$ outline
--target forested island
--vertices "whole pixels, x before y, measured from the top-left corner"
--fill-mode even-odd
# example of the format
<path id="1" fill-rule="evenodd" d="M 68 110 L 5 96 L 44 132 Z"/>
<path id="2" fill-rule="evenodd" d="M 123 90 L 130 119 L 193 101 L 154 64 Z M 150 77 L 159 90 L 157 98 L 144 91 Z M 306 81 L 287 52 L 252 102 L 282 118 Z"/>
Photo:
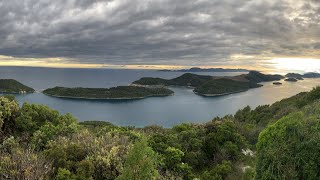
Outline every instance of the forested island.
<path id="1" fill-rule="evenodd" d="M 185 123 L 177 125 L 171 128 L 165 128 L 155 125 L 141 128 L 116 126 L 107 122 L 89 121 L 80 123 L 70 114 L 63 115 L 47 106 L 25 103 L 20 107 L 13 96 L 0 97 L 0 112 L 2 116 L 0 120 L 0 179 L 41 179 L 64 180 L 94 180 L 115 179 L 119 180 L 136 179 L 184 179 L 188 180 L 197 179 L 205 180 L 212 179 L 223 179 L 227 180 L 240 179 L 318 179 L 320 175 L 319 167 L 320 155 L 320 120 L 320 86 L 309 92 L 300 93 L 290 98 L 282 100 L 271 105 L 263 105 L 251 110 L 249 106 L 237 111 L 234 115 L 215 118 L 211 121 L 203 124 Z"/>
<path id="2" fill-rule="evenodd" d="M 13 79 L 0 79 L 0 92 L 3 93 L 33 93 L 35 91 L 34 89 L 23 84 Z"/>
<path id="3" fill-rule="evenodd" d="M 175 93 L 167 88 L 159 87 L 153 87 L 151 88 L 135 86 L 117 86 L 119 87 L 105 88 L 82 88 L 80 87 L 76 88 L 56 87 L 47 89 L 42 92 L 45 94 L 51 96 L 62 98 L 88 99 L 106 100 L 110 99 L 119 99 L 124 100 L 137 99 L 141 99 L 149 97 L 159 97 L 172 95 Z"/>
<path id="4" fill-rule="evenodd" d="M 132 83 L 134 85 L 147 86 L 145 87 L 152 86 L 179 86 L 190 87 L 194 88 L 194 93 L 205 96 L 218 96 L 230 94 L 245 91 L 251 88 L 261 87 L 262 85 L 258 84 L 258 83 L 270 81 L 276 81 L 280 80 L 284 78 L 284 76 L 278 75 L 268 75 L 255 71 L 250 71 L 249 73 L 237 76 L 228 76 L 224 77 L 212 76 L 201 75 L 186 73 L 176 78 L 170 79 L 154 78 L 148 77 L 142 78 Z"/>

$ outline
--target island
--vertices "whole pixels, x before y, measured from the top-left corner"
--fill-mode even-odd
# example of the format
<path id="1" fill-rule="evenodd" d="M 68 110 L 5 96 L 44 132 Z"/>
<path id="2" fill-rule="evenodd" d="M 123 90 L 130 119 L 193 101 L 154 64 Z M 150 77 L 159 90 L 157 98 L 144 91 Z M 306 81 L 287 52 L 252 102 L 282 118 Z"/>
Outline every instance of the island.
<path id="1" fill-rule="evenodd" d="M 307 72 L 309 73 L 305 73 L 303 76 L 303 78 L 320 78 L 320 73 L 312 72 Z"/>
<path id="2" fill-rule="evenodd" d="M 291 82 L 295 82 L 299 81 L 295 78 L 288 78 L 286 79 L 284 80 L 286 81 Z"/>
<path id="3" fill-rule="evenodd" d="M 160 97 L 173 95 L 175 93 L 171 90 L 163 87 L 152 87 L 130 86 L 117 86 L 119 87 L 105 88 L 85 88 L 79 87 L 75 88 L 59 87 L 50 88 L 43 91 L 44 94 L 50 96 L 62 98 L 82 99 L 105 100 L 122 100 L 141 99 L 149 97 Z"/>
<path id="4" fill-rule="evenodd" d="M 177 86 L 192 87 L 196 87 L 208 81 L 213 79 L 213 77 L 212 76 L 202 75 L 192 74 L 190 73 L 186 73 L 176 78 L 170 79 L 169 80 L 160 78 L 145 77 L 133 82 L 131 85 L 135 85 L 146 86 L 146 87 L 151 86 L 156 86 L 154 85 L 163 86 Z"/>
<path id="5" fill-rule="evenodd" d="M 217 68 L 205 68 L 193 67 L 189 69 L 167 70 L 169 69 L 158 70 L 160 71 L 169 72 L 249 72 L 249 70 L 245 69 L 233 69 Z"/>
<path id="6" fill-rule="evenodd" d="M 0 92 L 3 93 L 23 94 L 28 93 L 32 93 L 36 91 L 34 89 L 23 84 L 13 79 L 0 79 Z"/>
<path id="7" fill-rule="evenodd" d="M 280 82 L 273 82 L 273 85 L 282 85 L 282 83 Z"/>
<path id="8" fill-rule="evenodd" d="M 132 85 L 137 86 L 147 87 L 160 86 L 180 86 L 194 88 L 193 93 L 204 96 L 220 96 L 240 92 L 247 91 L 248 89 L 261 87 L 262 85 L 257 83 L 272 81 L 276 81 L 280 80 L 284 78 L 284 76 L 278 75 L 268 75 L 261 73 L 257 71 L 251 71 L 247 74 L 244 74 L 236 76 L 227 76 L 223 77 L 215 76 L 199 75 L 190 73 L 186 73 L 176 78 L 170 79 L 155 78 L 149 77 L 145 77 L 133 82 Z"/>
<path id="9" fill-rule="evenodd" d="M 302 74 L 296 73 L 289 73 L 285 75 L 285 77 L 290 78 L 301 78 L 304 76 Z"/>

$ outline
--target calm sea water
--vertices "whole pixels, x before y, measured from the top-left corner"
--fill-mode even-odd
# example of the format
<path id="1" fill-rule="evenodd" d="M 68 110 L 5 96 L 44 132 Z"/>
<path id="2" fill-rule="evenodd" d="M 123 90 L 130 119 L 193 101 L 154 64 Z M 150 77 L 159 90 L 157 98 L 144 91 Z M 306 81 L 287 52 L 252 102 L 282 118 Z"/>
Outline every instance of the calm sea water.
<path id="1" fill-rule="evenodd" d="M 265 83 L 263 87 L 240 93 L 219 97 L 203 97 L 194 94 L 191 89 L 183 88 L 170 88 L 175 92 L 175 96 L 163 97 L 154 97 L 141 100 L 127 101 L 108 101 L 86 100 L 78 100 L 62 99 L 46 96 L 39 92 L 25 95 L 15 95 L 20 104 L 26 102 L 46 105 L 63 113 L 71 113 L 81 121 L 90 120 L 95 120 L 108 121 L 117 125 L 142 127 L 143 126 L 155 124 L 170 127 L 176 124 L 187 122 L 201 123 L 209 121 L 217 116 L 223 116 L 229 114 L 233 114 L 239 109 L 249 105 L 254 108 L 259 105 L 270 104 L 304 91 L 309 91 L 314 87 L 320 85 L 320 79 L 307 79 L 296 83 L 288 82 L 283 82 L 283 86 L 276 86 L 269 82 Z M 127 85 L 136 80 L 142 77 L 153 77 L 172 78 L 184 74 L 177 72 L 164 72 L 148 70 L 124 70 L 102 69 L 66 69 L 44 68 L 18 67 L 0 67 L 0 78 L 10 78 L 15 79 L 39 91 L 47 88 L 56 86 L 77 87 L 109 87 L 121 85 Z M 242 73 L 200 73 L 202 74 L 220 76 L 233 76 Z"/>

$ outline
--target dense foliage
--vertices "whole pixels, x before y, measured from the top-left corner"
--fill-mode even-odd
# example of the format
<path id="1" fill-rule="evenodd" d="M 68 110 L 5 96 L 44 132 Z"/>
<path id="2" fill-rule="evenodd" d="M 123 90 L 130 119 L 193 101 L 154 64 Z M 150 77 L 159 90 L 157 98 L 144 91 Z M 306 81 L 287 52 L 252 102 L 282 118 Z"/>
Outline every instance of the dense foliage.
<path id="1" fill-rule="evenodd" d="M 316 179 L 320 176 L 319 171 L 320 151 L 319 147 L 320 139 L 320 123 L 319 119 L 320 111 L 320 88 L 316 88 L 310 92 L 299 94 L 271 105 L 260 106 L 255 109 L 247 107 L 238 111 L 234 116 L 230 115 L 222 118 L 215 118 L 206 124 L 181 124 L 168 129 L 157 126 L 149 126 L 141 128 L 115 126 L 107 122 L 89 121 L 80 123 L 70 114 L 62 115 L 46 106 L 25 103 L 20 108 L 13 97 L 0 97 L 0 179 L 46 179 L 69 180 L 140 179 L 202 179 L 206 180 L 217 179 Z"/>
<path id="2" fill-rule="evenodd" d="M 27 93 L 31 93 L 35 91 L 35 90 L 30 87 L 27 86 L 13 79 L 0 79 L 0 92 L 11 93 L 20 93 L 24 92 Z"/>
<path id="3" fill-rule="evenodd" d="M 47 89 L 43 91 L 44 94 L 57 97 L 72 98 L 95 99 L 139 99 L 148 97 L 161 96 L 168 96 L 173 94 L 174 92 L 166 88 L 156 87 L 150 88 L 134 86 L 117 86 L 119 87 L 105 88 L 76 88 L 56 87 Z"/>

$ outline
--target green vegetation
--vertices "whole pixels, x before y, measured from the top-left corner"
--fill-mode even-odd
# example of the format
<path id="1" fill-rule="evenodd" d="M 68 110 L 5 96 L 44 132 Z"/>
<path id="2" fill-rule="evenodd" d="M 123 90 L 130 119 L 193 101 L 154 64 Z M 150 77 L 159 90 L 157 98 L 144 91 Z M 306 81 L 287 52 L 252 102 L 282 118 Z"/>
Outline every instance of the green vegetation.
<path id="1" fill-rule="evenodd" d="M 19 82 L 13 79 L 0 79 L 0 92 L 5 93 L 33 93 L 35 90 L 27 86 L 26 86 Z"/>
<path id="2" fill-rule="evenodd" d="M 0 179 L 38 179 L 79 180 L 130 179 L 231 179 L 316 179 L 320 176 L 319 172 L 320 150 L 319 146 L 320 140 L 320 86 L 307 93 L 302 93 L 287 99 L 282 100 L 271 105 L 265 105 L 252 109 L 248 106 L 231 115 L 220 118 L 218 117 L 204 124 L 180 124 L 168 129 L 157 126 L 149 126 L 142 128 L 116 126 L 106 122 L 90 121 L 80 123 L 70 114 L 62 115 L 46 106 L 24 103 L 21 108 L 12 96 L 0 98 Z"/>
<path id="3" fill-rule="evenodd" d="M 148 97 L 161 96 L 168 96 L 173 94 L 174 92 L 168 89 L 164 88 L 154 88 L 156 87 L 150 88 L 134 86 L 117 86 L 119 87 L 107 88 L 73 88 L 57 87 L 44 90 L 43 93 L 50 96 L 65 98 L 69 98 L 90 99 L 139 99 Z"/>
<path id="4" fill-rule="evenodd" d="M 261 87 L 262 85 L 257 84 L 244 81 L 236 81 L 231 79 L 221 78 L 219 79 L 215 79 L 208 81 L 194 89 L 194 92 L 206 96 L 215 96 L 229 94 L 238 92 L 245 91 L 251 88 Z"/>
<path id="5" fill-rule="evenodd" d="M 131 83 L 135 85 L 150 86 L 181 86 L 194 87 L 194 93 L 205 96 L 216 96 L 223 95 L 245 91 L 251 88 L 261 87 L 262 85 L 256 84 L 258 83 L 268 81 L 274 81 L 279 80 L 285 78 L 280 75 L 266 75 L 256 71 L 251 71 L 247 74 L 233 77 L 218 77 L 199 75 L 188 73 L 186 73 L 176 78 L 171 79 L 151 78 L 150 77 L 142 78 L 138 80 Z"/>

